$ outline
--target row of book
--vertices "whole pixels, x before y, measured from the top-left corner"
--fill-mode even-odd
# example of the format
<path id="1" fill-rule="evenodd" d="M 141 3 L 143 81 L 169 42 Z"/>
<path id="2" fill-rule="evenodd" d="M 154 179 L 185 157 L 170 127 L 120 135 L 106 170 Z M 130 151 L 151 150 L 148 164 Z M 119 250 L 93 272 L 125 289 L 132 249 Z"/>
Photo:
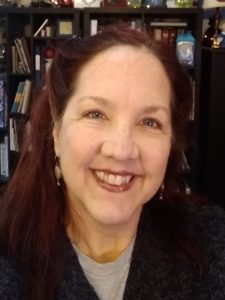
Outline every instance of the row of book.
<path id="1" fill-rule="evenodd" d="M 108 25 L 112 26 L 113 23 L 117 24 L 122 23 L 128 27 L 134 29 L 139 30 L 143 30 L 147 31 L 157 40 L 162 41 L 172 49 L 176 51 L 176 39 L 178 35 L 184 32 L 188 25 L 187 21 L 183 21 L 178 19 L 168 19 L 164 21 L 157 21 L 147 22 L 143 24 L 142 23 L 141 19 L 135 19 L 125 20 L 121 19 L 110 20 L 106 21 L 105 19 L 92 19 L 90 23 L 90 34 L 93 35 L 99 32 Z"/>
<path id="2" fill-rule="evenodd" d="M 13 107 L 12 105 L 11 113 L 17 113 L 26 114 L 28 110 L 29 106 L 31 91 L 31 80 L 29 79 L 24 80 L 26 81 L 20 81 L 18 85 L 16 93 L 14 98 Z"/>
<path id="3" fill-rule="evenodd" d="M 14 39 L 14 45 L 11 46 L 12 56 L 12 72 L 15 73 L 30 73 L 31 71 L 31 57 L 28 46 L 26 38 L 23 36 L 24 37 Z"/>
<path id="4" fill-rule="evenodd" d="M 170 21 L 169 20 L 164 22 L 160 21 L 156 21 L 150 22 L 147 26 L 147 30 L 151 33 L 155 40 L 161 41 L 167 45 L 168 47 L 174 51 L 176 51 L 176 44 L 177 36 L 183 33 L 187 27 L 187 22 L 183 21 L 176 20 Z"/>
<path id="5" fill-rule="evenodd" d="M 141 19 L 138 18 L 134 19 L 133 18 L 128 20 L 126 19 L 110 19 L 106 20 L 105 18 L 99 19 L 91 19 L 90 26 L 90 35 L 94 35 L 102 31 L 105 27 L 110 26 L 112 26 L 112 24 L 122 24 L 132 29 L 139 30 L 143 30 L 142 22 Z"/>

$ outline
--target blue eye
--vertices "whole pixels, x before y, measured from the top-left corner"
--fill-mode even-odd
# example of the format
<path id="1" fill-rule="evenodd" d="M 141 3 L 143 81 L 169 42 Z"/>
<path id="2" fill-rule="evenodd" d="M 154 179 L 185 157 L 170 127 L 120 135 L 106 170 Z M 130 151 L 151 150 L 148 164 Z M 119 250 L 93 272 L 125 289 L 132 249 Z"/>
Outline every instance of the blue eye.
<path id="1" fill-rule="evenodd" d="M 160 129 L 161 128 L 161 124 L 157 121 L 156 120 L 151 118 L 148 118 L 143 120 L 143 125 L 156 129 Z"/>

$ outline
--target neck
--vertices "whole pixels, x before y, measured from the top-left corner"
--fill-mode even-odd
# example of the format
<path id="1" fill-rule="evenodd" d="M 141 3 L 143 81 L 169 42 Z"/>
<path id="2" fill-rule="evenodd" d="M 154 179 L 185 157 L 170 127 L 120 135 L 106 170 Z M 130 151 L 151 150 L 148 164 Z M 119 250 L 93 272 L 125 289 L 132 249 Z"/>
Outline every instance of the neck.
<path id="1" fill-rule="evenodd" d="M 121 226 L 103 226 L 99 224 L 94 226 L 91 223 L 82 221 L 80 217 L 77 214 L 74 218 L 70 218 L 67 228 L 67 234 L 71 241 L 86 255 L 98 262 L 103 263 L 109 262 L 114 260 L 119 257 L 122 253 L 129 245 L 135 237 L 138 223 L 138 221 L 134 224 L 125 225 Z"/>

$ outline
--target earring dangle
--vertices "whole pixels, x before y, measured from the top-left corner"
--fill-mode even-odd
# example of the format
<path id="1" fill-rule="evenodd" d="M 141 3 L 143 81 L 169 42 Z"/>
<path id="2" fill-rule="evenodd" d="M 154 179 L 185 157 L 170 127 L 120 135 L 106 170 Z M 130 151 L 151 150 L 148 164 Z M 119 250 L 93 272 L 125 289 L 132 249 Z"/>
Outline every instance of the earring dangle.
<path id="1" fill-rule="evenodd" d="M 56 180 L 57 186 L 61 186 L 61 184 L 60 180 L 62 177 L 61 171 L 59 163 L 59 159 L 56 155 L 55 160 L 55 166 L 54 168 Z"/>
<path id="2" fill-rule="evenodd" d="M 163 182 L 160 188 L 159 199 L 159 200 L 163 200 L 164 197 L 163 196 L 164 191 L 165 187 L 164 183 Z"/>

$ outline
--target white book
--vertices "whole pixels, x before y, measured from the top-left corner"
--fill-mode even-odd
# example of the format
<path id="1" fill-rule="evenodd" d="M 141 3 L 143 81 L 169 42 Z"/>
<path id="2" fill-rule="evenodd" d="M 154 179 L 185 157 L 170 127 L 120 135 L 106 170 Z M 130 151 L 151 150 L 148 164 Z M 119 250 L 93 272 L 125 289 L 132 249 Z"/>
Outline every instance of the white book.
<path id="1" fill-rule="evenodd" d="M 93 35 L 97 34 L 98 26 L 98 20 L 96 19 L 91 19 L 90 30 L 90 35 Z"/>
<path id="2" fill-rule="evenodd" d="M 13 120 L 11 117 L 9 120 L 9 126 L 10 142 L 10 151 L 15 151 L 15 134 L 13 124 Z"/>
<path id="3" fill-rule="evenodd" d="M 151 27 L 152 26 L 163 27 L 186 27 L 188 25 L 187 22 L 175 21 L 152 21 L 154 22 L 150 22 Z"/>

